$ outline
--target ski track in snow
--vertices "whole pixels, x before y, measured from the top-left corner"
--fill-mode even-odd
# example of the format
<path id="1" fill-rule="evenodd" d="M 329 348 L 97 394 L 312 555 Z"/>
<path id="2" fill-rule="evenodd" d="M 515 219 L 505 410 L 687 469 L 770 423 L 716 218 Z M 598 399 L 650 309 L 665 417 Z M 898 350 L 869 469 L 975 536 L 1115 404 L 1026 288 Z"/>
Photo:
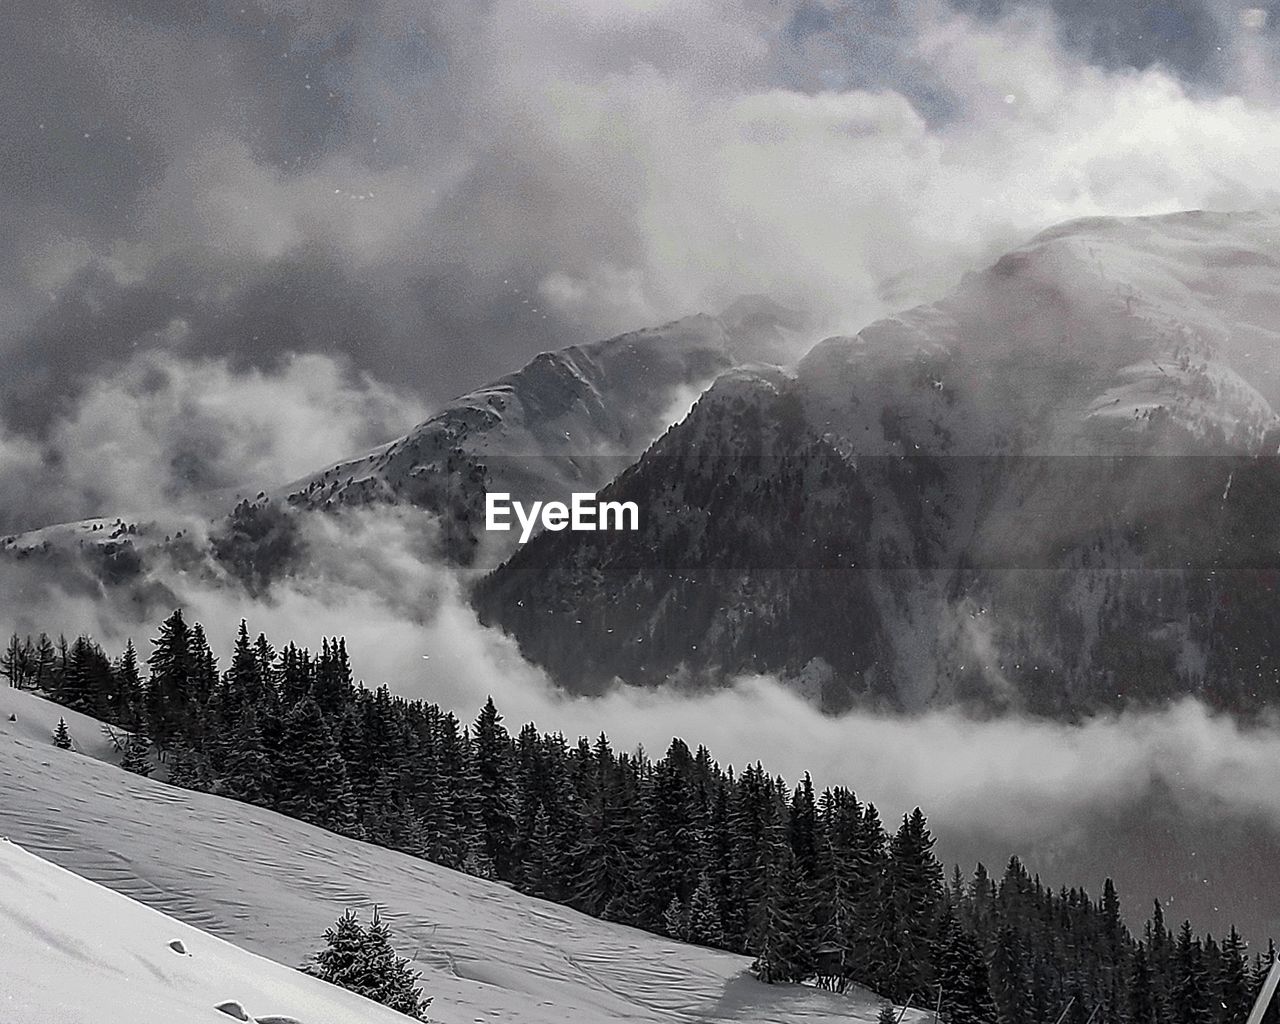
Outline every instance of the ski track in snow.
<path id="1" fill-rule="evenodd" d="M 802 986 L 764 986 L 749 975 L 747 957 L 687 945 L 627 927 L 611 924 L 412 857 L 343 838 L 269 811 L 143 779 L 88 755 L 54 749 L 50 732 L 64 716 L 78 747 L 107 757 L 96 722 L 25 693 L 4 689 L 0 694 L 0 835 L 68 870 L 184 923 L 285 965 L 299 965 L 322 944 L 323 932 L 349 907 L 367 916 L 374 903 L 382 907 L 398 949 L 422 971 L 424 992 L 434 997 L 428 1017 L 443 1024 L 510 1021 L 534 1024 L 602 1024 L 612 1022 L 819 1024 L 875 1019 L 880 1001 L 866 991 L 837 995 Z M 45 999 L 65 998 L 61 1016 L 6 1017 L 4 994 L 22 991 L 33 964 L 48 953 L 34 941 L 3 944 L 9 952 L 0 959 L 0 1024 L 176 1020 L 170 1016 L 112 1016 L 86 1010 L 78 987 L 50 988 Z M 0 924 L 11 909 L 11 886 L 0 884 Z M 53 916 L 60 935 L 76 923 L 79 896 L 69 921 Z M 311 1024 L 305 1015 L 274 1004 L 259 1011 L 294 1015 Z M 49 920 L 49 908 L 37 902 L 28 909 L 38 920 Z M 176 935 L 156 933 L 161 954 L 175 957 L 165 944 Z M 214 1012 L 208 1019 L 225 1023 L 232 1018 Z"/>

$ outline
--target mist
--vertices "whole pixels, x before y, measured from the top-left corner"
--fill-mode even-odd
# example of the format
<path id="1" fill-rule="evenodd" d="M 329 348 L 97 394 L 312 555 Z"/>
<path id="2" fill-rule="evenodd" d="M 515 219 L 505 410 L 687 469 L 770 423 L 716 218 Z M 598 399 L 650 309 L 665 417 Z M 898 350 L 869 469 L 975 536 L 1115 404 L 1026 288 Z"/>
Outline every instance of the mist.
<path id="1" fill-rule="evenodd" d="M 1280 847 L 1280 734 L 1273 723 L 1245 726 L 1190 699 L 1154 711 L 1130 710 L 1069 725 L 1015 715 L 979 720 L 950 709 L 905 716 L 857 711 L 826 716 L 780 680 L 761 676 L 736 679 L 729 687 L 696 692 L 614 686 L 598 697 L 570 697 L 523 658 L 512 639 L 479 623 L 466 601 L 466 579 L 430 559 L 434 527 L 421 513 L 384 510 L 303 519 L 310 559 L 304 572 L 255 600 L 230 580 L 166 573 L 166 589 L 131 602 L 118 593 L 69 593 L 23 564 L 0 562 L 0 591 L 10 596 L 6 617 L 18 631 L 89 632 L 116 654 L 130 636 L 143 654 L 170 602 L 203 624 L 224 666 L 241 617 L 279 646 L 291 641 L 316 648 L 324 637 L 345 636 L 357 677 L 370 687 L 385 685 L 403 697 L 436 702 L 468 723 L 491 695 L 513 731 L 526 721 L 572 739 L 606 733 L 615 747 L 662 757 L 674 735 L 737 768 L 758 761 L 793 784 L 807 771 L 818 786 L 845 785 L 876 805 L 890 827 L 915 805 L 925 809 L 945 860 L 970 872 L 979 859 L 997 876 L 1009 856 L 1018 855 L 1051 884 L 1084 885 L 1097 895 L 1105 876 L 1116 878 L 1135 926 L 1152 899 L 1218 933 L 1232 923 L 1257 940 L 1277 924 L 1255 895 Z"/>

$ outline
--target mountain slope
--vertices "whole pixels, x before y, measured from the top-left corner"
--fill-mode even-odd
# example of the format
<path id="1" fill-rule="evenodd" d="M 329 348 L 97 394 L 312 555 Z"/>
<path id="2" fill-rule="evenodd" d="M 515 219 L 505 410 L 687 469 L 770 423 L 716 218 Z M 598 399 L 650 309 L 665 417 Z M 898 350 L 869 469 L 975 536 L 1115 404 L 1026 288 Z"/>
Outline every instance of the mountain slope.
<path id="1" fill-rule="evenodd" d="M 729 332 L 718 318 L 700 315 L 596 343 L 539 355 L 524 368 L 459 399 L 403 437 L 361 458 L 341 463 L 287 487 L 284 499 L 295 508 L 328 510 L 380 502 L 406 504 L 436 512 L 440 517 L 448 556 L 469 564 L 482 540 L 485 491 L 506 491 L 522 501 L 562 498 L 573 491 L 595 491 L 637 457 L 713 378 L 736 362 Z"/>
<path id="2" fill-rule="evenodd" d="M 1280 536 L 1270 510 L 1280 502 L 1274 398 L 1280 397 L 1280 349 L 1270 325 L 1280 321 L 1280 215 L 1182 214 L 1168 217 L 1077 222 L 1047 232 L 967 281 L 949 298 L 816 345 L 791 376 L 762 376 L 713 390 L 608 492 L 639 502 L 643 526 L 637 534 L 547 534 L 519 551 L 476 591 L 482 616 L 514 633 L 527 653 L 576 686 L 600 687 L 610 674 L 641 685 L 684 673 L 699 678 L 757 671 L 779 671 L 835 708 L 872 698 L 907 707 L 960 701 L 1070 716 L 1105 705 L 1195 692 L 1244 712 L 1280 695 L 1279 617 L 1273 611 Z M 708 505 L 687 501 L 693 477 L 700 495 L 736 492 L 735 501 Z M 697 520 L 699 529 L 673 532 L 671 507 Z M 625 621 L 589 629 L 616 600 Z M 745 562 L 740 537 L 754 537 Z M 600 671 L 585 682 L 581 665 Z"/>
<path id="3" fill-rule="evenodd" d="M 287 965 L 299 964 L 321 944 L 323 931 L 349 907 L 366 916 L 374 903 L 383 908 L 398 947 L 423 973 L 423 993 L 435 997 L 428 1016 L 442 1024 L 471 1024 L 478 1019 L 536 1024 L 606 1024 L 613 1021 L 790 1024 L 875 1020 L 879 1001 L 861 989 L 842 996 L 806 987 L 764 985 L 750 976 L 746 957 L 683 944 L 599 920 L 406 855 L 350 840 L 263 809 L 142 779 L 90 757 L 54 749 L 44 736 L 64 711 L 29 694 L 0 690 L 0 835 L 70 871 L 243 948 Z M 0 957 L 0 997 L 23 983 L 24 956 Z M 245 1009 L 288 1013 L 287 1009 L 248 1000 Z M 187 1017 L 130 1017 L 157 1024 Z M 227 999 L 248 992 L 229 980 Z M 82 1008 L 75 1020 L 93 1020 L 92 1009 Z M 91 720 L 76 718 L 71 733 L 84 729 Z"/>
<path id="4" fill-rule="evenodd" d="M 63 524 L 0 539 L 0 557 L 23 561 L 79 590 L 123 587 L 137 600 L 166 596 L 167 566 L 216 578 L 227 573 L 256 590 L 305 565 L 302 532 L 292 512 L 337 511 L 379 504 L 429 512 L 438 521 L 440 550 L 450 561 L 495 563 L 515 543 L 510 535 L 484 536 L 484 492 L 505 490 L 522 502 L 565 497 L 573 491 L 595 491 L 633 461 L 719 374 L 747 357 L 783 360 L 795 354 L 803 322 L 797 315 L 756 296 L 734 302 L 719 318 L 701 314 L 597 342 L 542 354 L 517 371 L 461 397 L 401 437 L 365 454 L 338 462 L 297 481 L 257 493 L 209 524 L 155 510 L 155 522 L 128 522 L 108 517 Z"/>
<path id="5" fill-rule="evenodd" d="M 196 1024 L 228 1024 L 236 1018 L 218 1006 L 233 1003 L 260 1022 L 290 1020 L 302 1024 L 403 1024 L 410 1019 L 344 990 L 243 950 L 35 857 L 11 842 L 0 840 L 0 941 L 8 952 L 0 969 L 0 1011 L 6 1020 L 62 1024 L 136 1024 L 181 1021 Z"/>

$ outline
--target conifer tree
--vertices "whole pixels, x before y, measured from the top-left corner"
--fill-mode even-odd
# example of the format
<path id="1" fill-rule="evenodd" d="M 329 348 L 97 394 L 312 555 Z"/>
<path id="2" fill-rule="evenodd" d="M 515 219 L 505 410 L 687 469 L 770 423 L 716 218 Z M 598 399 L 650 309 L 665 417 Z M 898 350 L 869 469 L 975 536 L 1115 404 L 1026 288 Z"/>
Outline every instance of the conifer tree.
<path id="1" fill-rule="evenodd" d="M 688 923 L 685 938 L 691 943 L 719 948 L 725 946 L 725 941 L 717 895 L 705 870 L 700 876 L 690 901 L 688 911 Z"/>
<path id="2" fill-rule="evenodd" d="M 278 769 L 278 807 L 285 813 L 342 834 L 355 836 L 360 832 L 355 810 L 355 802 L 343 760 L 315 701 L 305 697 L 285 720 Z"/>
<path id="3" fill-rule="evenodd" d="M 549 898 L 556 887 L 552 843 L 545 809 L 539 805 L 534 816 L 534 823 L 528 838 L 526 853 L 520 868 L 520 889 L 528 895 Z"/>
<path id="4" fill-rule="evenodd" d="M 208 704 L 218 685 L 219 677 L 216 660 L 200 623 L 195 622 L 191 624 L 189 635 L 189 649 L 191 661 L 190 696 L 192 703 L 203 708 Z"/>
<path id="5" fill-rule="evenodd" d="M 1109 880 L 1096 903 L 1080 888 L 1052 891 L 1012 857 L 998 885 L 980 864 L 969 886 L 959 874 L 945 886 L 923 812 L 908 815 L 890 841 L 875 810 L 839 787 L 816 799 L 807 777 L 793 788 L 754 763 L 739 775 L 675 739 L 661 761 L 613 752 L 606 737 L 572 744 L 527 725 L 513 742 L 490 700 L 469 731 L 440 707 L 353 685 L 343 639 L 327 639 L 318 658 L 290 643 L 277 656 L 263 636 L 251 645 L 246 624 L 237 632 L 235 657 L 219 688 L 211 686 L 216 668 L 201 630 L 178 612 L 161 627 L 144 700 L 132 644 L 104 674 L 102 650 L 89 637 L 37 644 L 18 638 L 22 664 L 45 662 L 53 698 L 90 705 L 136 734 L 122 747 L 126 767 L 150 772 L 148 728 L 153 721 L 170 729 L 162 755 L 171 782 L 214 790 L 488 878 L 497 873 L 523 890 L 613 920 L 753 955 L 756 972 L 769 981 L 814 980 L 832 989 L 865 984 L 896 1000 L 929 1004 L 941 990 L 941 1017 L 954 1023 L 1044 1024 L 1074 997 L 1065 1024 L 1129 1024 L 1237 1024 L 1272 960 L 1259 957 L 1247 972 L 1242 941 L 1233 930 L 1220 945 L 1184 929 L 1171 936 L 1158 904 L 1138 943 L 1121 920 L 1119 896 Z"/>
<path id="6" fill-rule="evenodd" d="M 214 785 L 214 792 L 245 803 L 266 806 L 273 805 L 275 774 L 264 745 L 255 710 L 248 708 L 242 715 L 229 742 Z"/>
<path id="7" fill-rule="evenodd" d="M 509 789 L 511 777 L 511 754 L 509 737 L 491 696 L 478 716 L 473 729 L 473 747 L 476 787 L 475 798 L 484 855 L 493 866 L 499 878 L 512 878 L 514 864 L 513 845 L 516 829 L 513 803 Z"/>
<path id="8" fill-rule="evenodd" d="M 688 918 L 687 908 L 678 896 L 673 896 L 669 902 L 663 914 L 663 930 L 666 935 L 683 941 L 687 938 Z"/>
<path id="9" fill-rule="evenodd" d="M 942 1019 L 950 1024 L 994 1024 L 996 1014 L 989 987 L 988 969 L 978 940 L 963 928 L 949 909 L 943 923 L 938 956 L 937 982 L 940 990 L 940 1010 Z"/>
<path id="10" fill-rule="evenodd" d="M 134 725 L 140 718 L 143 712 L 143 687 L 139 671 L 137 656 L 133 642 L 130 638 L 115 672 L 117 723 Z"/>
<path id="11" fill-rule="evenodd" d="M 144 731 L 136 731 L 130 734 L 124 745 L 121 767 L 135 774 L 149 776 L 154 769 L 154 765 L 150 755 L 150 743 Z"/>
<path id="12" fill-rule="evenodd" d="M 179 741 L 170 749 L 167 761 L 168 772 L 167 781 L 172 785 L 196 791 L 207 792 L 211 786 L 208 767 L 202 754 L 189 746 L 184 741 Z"/>
<path id="13" fill-rule="evenodd" d="M 1128 981 L 1128 1018 L 1131 1024 L 1160 1024 L 1161 1017 L 1154 979 L 1149 960 L 1145 943 L 1140 942 L 1133 956 Z"/>
<path id="14" fill-rule="evenodd" d="M 162 748 L 174 737 L 186 728 L 190 720 L 194 670 L 189 630 L 181 609 L 177 609 L 160 627 L 158 637 L 152 641 L 154 649 L 148 660 L 150 675 L 146 698 L 149 727 L 156 741 Z"/>
<path id="15" fill-rule="evenodd" d="M 426 1021 L 425 1011 L 432 1000 L 423 997 L 418 982 L 421 976 L 409 967 L 409 960 L 396 955 L 390 939 L 390 930 L 375 907 L 370 925 L 366 928 L 361 925 L 353 912 L 348 910 L 325 934 L 326 945 L 304 969 L 311 975 L 359 994 L 414 1019 Z"/>
<path id="16" fill-rule="evenodd" d="M 8 680 L 11 687 L 22 689 L 26 686 L 30 673 L 24 643 L 16 632 L 11 637 L 4 651 L 0 656 L 0 674 Z"/>
<path id="17" fill-rule="evenodd" d="M 897 965 L 893 968 L 892 981 L 895 993 L 904 996 L 932 989 L 934 982 L 933 950 L 938 910 L 942 900 L 942 869 L 933 854 L 934 841 L 921 810 L 917 808 L 905 818 L 890 844 L 886 895 L 892 905 L 893 921 L 892 949 L 897 953 Z"/>
<path id="18" fill-rule="evenodd" d="M 57 726 L 53 734 L 53 743 L 56 748 L 67 750 L 72 749 L 72 742 L 67 725 L 64 719 L 60 718 Z"/>
<path id="19" fill-rule="evenodd" d="M 801 891 L 801 881 L 789 845 L 778 830 L 771 838 L 766 860 L 762 894 L 755 911 L 752 929 L 750 951 L 756 955 L 751 968 L 758 978 L 766 983 L 802 981 L 811 974 L 813 966 L 813 935 Z"/>
<path id="20" fill-rule="evenodd" d="M 1194 936 L 1189 921 L 1181 926 L 1173 951 L 1171 1004 L 1173 1024 L 1211 1024 L 1213 1016 L 1210 1000 L 1209 980 L 1203 961 L 1203 950 L 1200 942 Z"/>
<path id="21" fill-rule="evenodd" d="M 233 652 L 231 665 L 227 672 L 228 696 L 228 707 L 223 710 L 230 722 L 235 724 L 244 708 L 257 706 L 264 697 L 263 668 L 259 654 L 251 644 L 246 621 L 242 618 Z"/>
<path id="22" fill-rule="evenodd" d="M 1243 1024 L 1250 1010 L 1253 996 L 1245 943 L 1233 925 L 1222 944 L 1220 962 L 1214 986 L 1222 1011 L 1219 1015 L 1220 1024 Z"/>
<path id="23" fill-rule="evenodd" d="M 644 811 L 643 845 L 638 868 L 645 881 L 645 903 L 642 921 L 650 927 L 665 927 L 666 914 L 672 902 L 683 908 L 696 883 L 698 867 L 698 841 L 691 818 L 690 796 L 684 777 L 668 758 L 655 766 L 649 782 Z"/>

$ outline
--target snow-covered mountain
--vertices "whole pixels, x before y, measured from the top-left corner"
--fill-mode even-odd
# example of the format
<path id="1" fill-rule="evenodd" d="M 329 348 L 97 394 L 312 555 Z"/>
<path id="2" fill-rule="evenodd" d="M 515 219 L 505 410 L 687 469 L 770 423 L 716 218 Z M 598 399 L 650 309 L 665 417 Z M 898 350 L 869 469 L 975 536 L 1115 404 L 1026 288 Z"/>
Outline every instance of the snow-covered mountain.
<path id="1" fill-rule="evenodd" d="M 1272 590 L 1280 579 L 1276 402 L 1280 400 L 1280 215 L 1187 213 L 1164 217 L 1084 220 L 1052 229 L 965 282 L 949 297 L 816 345 L 792 373 L 737 371 L 719 382 L 607 492 L 643 509 L 638 534 L 544 534 L 522 549 L 478 588 L 482 615 L 517 635 L 526 653 L 577 687 L 591 689 L 615 676 L 643 685 L 674 677 L 775 671 L 836 707 L 870 699 L 908 708 L 963 700 L 1068 715 L 1106 704 L 1192 691 L 1242 711 L 1280 695 L 1280 613 Z"/>
<path id="2" fill-rule="evenodd" d="M 172 567 L 213 577 L 228 573 L 257 589 L 303 560 L 294 513 L 350 509 L 380 504 L 428 512 L 439 521 L 442 554 L 458 564 L 497 562 L 515 543 L 512 534 L 483 537 L 484 492 L 504 489 L 523 502 L 565 497 L 573 491 L 596 491 L 632 462 L 668 425 L 682 417 L 701 391 L 720 373 L 748 359 L 790 360 L 803 351 L 804 319 L 762 297 L 743 297 L 717 317 L 701 314 L 590 344 L 543 353 L 521 369 L 453 401 L 410 432 L 368 453 L 344 459 L 298 480 L 248 496 L 211 522 L 155 511 L 154 519 L 142 522 L 110 516 L 62 524 L 0 538 L 0 557 L 27 561 L 70 586 L 100 592 L 103 585 L 163 596 Z"/>
<path id="3" fill-rule="evenodd" d="M 485 491 L 506 491 L 524 501 L 563 497 L 573 491 L 596 491 L 628 465 L 673 421 L 679 418 L 712 378 L 738 362 L 730 329 L 740 323 L 698 314 L 657 328 L 637 331 L 597 343 L 541 354 L 521 369 L 460 398 L 404 436 L 361 457 L 344 461 L 287 486 L 281 496 L 292 508 L 327 510 L 378 503 L 406 504 L 439 514 L 449 556 L 469 564 L 482 539 Z"/>
<path id="4" fill-rule="evenodd" d="M 0 932 L 7 954 L 0 958 L 0 1021 L 48 1024 L 171 1024 L 175 1021 L 229 1024 L 234 1018 L 213 1009 L 217 1001 L 234 1000 L 260 1019 L 314 1024 L 405 1019 L 291 971 L 323 943 L 323 932 L 349 907 L 366 919 L 375 903 L 391 926 L 397 948 L 420 971 L 430 1019 L 441 1024 L 472 1024 L 476 1021 L 564 1024 L 705 1022 L 709 1024 L 831 1024 L 875 1019 L 880 1002 L 862 989 L 839 995 L 809 987 L 760 984 L 749 972 L 750 958 L 682 943 L 600 920 L 404 854 L 347 839 L 270 811 L 138 777 L 88 755 L 110 756 L 95 720 L 9 688 L 0 691 L 0 835 L 90 882 L 82 882 L 0 843 Z M 53 749 L 49 733 L 62 716 L 82 753 Z M 167 948 L 171 939 L 183 940 L 189 958 Z M 908 1024 L 924 1016 L 908 1010 Z"/>

